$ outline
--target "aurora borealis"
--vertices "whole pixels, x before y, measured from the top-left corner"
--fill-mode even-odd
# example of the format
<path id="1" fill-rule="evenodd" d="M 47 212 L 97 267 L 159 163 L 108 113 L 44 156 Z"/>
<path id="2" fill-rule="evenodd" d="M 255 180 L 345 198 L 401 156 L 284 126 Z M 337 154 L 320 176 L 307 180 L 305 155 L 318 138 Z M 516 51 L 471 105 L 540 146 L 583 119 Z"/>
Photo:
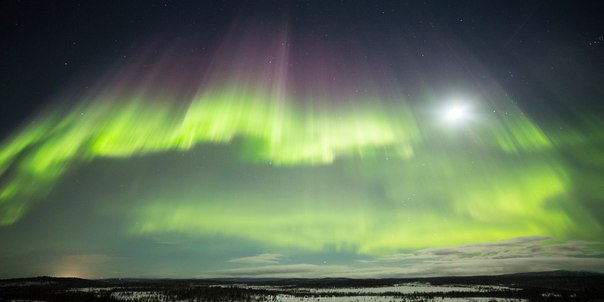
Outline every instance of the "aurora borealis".
<path id="1" fill-rule="evenodd" d="M 602 21 L 584 16 L 592 7 L 571 8 L 556 3 L 496 4 L 509 15 L 494 18 L 495 8 L 413 3 L 329 3 L 295 1 L 291 3 L 207 3 L 195 8 L 172 2 L 170 8 L 150 5 L 141 11 L 144 20 L 162 17 L 123 31 L 121 40 L 138 39 L 115 55 L 100 51 L 57 87 L 20 121 L 5 128 L 0 145 L 0 277 L 47 275 L 90 277 L 387 277 L 484 274 L 561 269 L 604 271 L 604 186 L 603 45 L 598 43 Z M 583 17 L 585 27 L 565 27 Z M 93 17 L 93 24 L 104 24 L 102 17 Z M 128 13 L 115 22 L 130 22 Z"/>

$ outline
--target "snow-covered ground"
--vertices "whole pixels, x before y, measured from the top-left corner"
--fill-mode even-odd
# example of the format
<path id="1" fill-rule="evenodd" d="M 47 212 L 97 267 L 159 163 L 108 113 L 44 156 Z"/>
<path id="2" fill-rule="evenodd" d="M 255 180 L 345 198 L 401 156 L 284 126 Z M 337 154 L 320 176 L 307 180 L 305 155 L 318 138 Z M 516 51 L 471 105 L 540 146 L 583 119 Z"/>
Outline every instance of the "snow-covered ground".
<path id="1" fill-rule="evenodd" d="M 517 290 L 512 288 L 501 286 L 467 285 L 432 285 L 428 283 L 406 283 L 390 286 L 355 288 L 315 288 L 311 287 L 301 288 L 278 286 L 253 285 L 245 284 L 214 285 L 210 287 L 234 287 L 252 290 L 264 290 L 275 293 L 264 295 L 251 295 L 252 300 L 256 301 L 287 302 L 380 302 L 407 301 L 423 301 L 427 299 L 422 294 L 438 293 L 473 292 L 491 292 Z M 176 300 L 159 291 L 148 290 L 144 291 L 132 291 L 127 288 L 81 288 L 76 291 L 95 292 L 101 295 L 110 292 L 111 297 L 123 301 L 142 301 L 148 299 L 155 301 L 199 301 L 195 299 L 187 300 Z M 489 297 L 469 297 L 463 298 L 435 297 L 437 301 L 456 302 L 526 301 L 521 299 L 516 299 Z M 400 294 L 409 295 L 403 298 Z"/>

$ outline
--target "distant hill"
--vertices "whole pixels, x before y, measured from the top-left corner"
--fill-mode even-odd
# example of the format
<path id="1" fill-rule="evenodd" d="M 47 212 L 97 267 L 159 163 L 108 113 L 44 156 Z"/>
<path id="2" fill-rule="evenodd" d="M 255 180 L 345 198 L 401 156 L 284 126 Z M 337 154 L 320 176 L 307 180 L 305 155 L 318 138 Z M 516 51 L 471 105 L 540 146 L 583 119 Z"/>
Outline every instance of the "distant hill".
<path id="1" fill-rule="evenodd" d="M 0 286 L 38 286 L 51 285 L 55 286 L 60 285 L 66 287 L 82 287 L 101 286 L 106 285 L 106 282 L 102 280 L 92 280 L 79 278 L 69 277 L 60 277 L 42 276 L 37 277 L 23 278 L 4 279 L 0 279 Z"/>
<path id="2" fill-rule="evenodd" d="M 86 279 L 71 277 L 58 277 L 44 276 L 24 278 L 0 279 L 0 286 L 15 285 L 43 285 L 47 284 L 62 285 L 70 287 L 98 287 L 113 286 L 117 284 L 144 284 L 167 283 L 201 283 L 206 284 L 243 283 L 311 285 L 328 284 L 332 286 L 339 285 L 352 285 L 377 286 L 407 282 L 425 282 L 435 284 L 441 284 L 462 283 L 466 284 L 485 283 L 507 283 L 515 281 L 566 279 L 578 279 L 591 278 L 595 280 L 604 280 L 604 274 L 596 272 L 556 270 L 552 271 L 518 273 L 498 275 L 456 276 L 405 278 L 370 278 L 366 279 L 348 278 L 225 278 L 195 279 L 191 278 L 181 279 L 149 278 L 123 278 L 101 279 Z"/>

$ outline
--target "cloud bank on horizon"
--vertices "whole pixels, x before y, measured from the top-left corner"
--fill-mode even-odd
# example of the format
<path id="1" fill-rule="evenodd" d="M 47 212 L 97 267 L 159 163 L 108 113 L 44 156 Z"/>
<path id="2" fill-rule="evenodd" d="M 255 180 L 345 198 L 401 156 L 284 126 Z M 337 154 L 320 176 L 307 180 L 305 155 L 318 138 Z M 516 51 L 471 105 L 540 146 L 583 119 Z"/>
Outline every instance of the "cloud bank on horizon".
<path id="1" fill-rule="evenodd" d="M 478 243 L 458 246 L 422 249 L 407 253 L 402 253 L 376 258 L 357 260 L 356 265 L 306 264 L 291 264 L 286 261 L 262 262 L 261 259 L 267 258 L 267 253 L 245 258 L 260 260 L 248 263 L 265 263 L 265 265 L 235 268 L 212 272 L 199 277 L 217 276 L 234 278 L 239 277 L 261 277 L 286 278 L 305 277 L 309 278 L 324 277 L 379 278 L 437 277 L 445 275 L 456 276 L 506 274 L 521 272 L 540 272 L 554 270 L 574 270 L 589 271 L 604 265 L 604 258 L 592 247 L 602 244 L 598 242 L 572 241 L 557 244 L 552 242 L 552 238 L 536 236 L 532 237 L 520 237 L 494 242 Z"/>

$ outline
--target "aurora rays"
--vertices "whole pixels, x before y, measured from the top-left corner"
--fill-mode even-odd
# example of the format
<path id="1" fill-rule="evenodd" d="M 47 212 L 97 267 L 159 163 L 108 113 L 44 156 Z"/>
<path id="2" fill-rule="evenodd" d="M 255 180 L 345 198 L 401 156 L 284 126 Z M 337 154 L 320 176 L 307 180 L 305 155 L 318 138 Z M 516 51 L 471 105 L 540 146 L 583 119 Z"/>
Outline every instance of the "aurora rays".
<path id="1" fill-rule="evenodd" d="M 35 123 L 6 144 L 3 165 L 5 171 L 11 166 L 15 175 L 4 187 L 1 195 L 7 208 L 2 218 L 4 225 L 15 222 L 32 198 L 43 197 L 44 191 L 28 190 L 23 180 L 40 182 L 36 187 L 50 188 L 72 163 L 82 163 L 98 157 L 128 157 L 172 150 L 186 151 L 202 143 L 229 143 L 238 136 L 247 141 L 241 156 L 252 162 L 271 162 L 277 165 L 302 165 L 331 164 L 339 156 L 363 156 L 376 153 L 387 154 L 394 158 L 413 159 L 416 147 L 439 143 L 420 138 L 419 127 L 406 105 L 401 108 L 360 108 L 362 103 L 352 110 L 341 108 L 337 115 L 335 109 L 316 112 L 297 108 L 283 107 L 280 112 L 275 112 L 273 104 L 265 101 L 271 93 L 239 92 L 235 89 L 224 89 L 219 92 L 211 92 L 194 99 L 188 108 L 173 108 L 168 103 L 139 100 L 114 101 L 112 105 L 94 103 L 66 114 L 55 126 L 48 126 L 54 117 L 41 118 L 40 126 Z M 505 119 L 476 134 L 472 139 L 480 153 L 482 148 L 501 154 L 550 149 L 550 142 L 539 128 L 519 113 L 515 118 Z M 443 161 L 430 178 L 456 169 L 453 163 Z M 27 155 L 13 161 L 21 152 Z M 426 133 L 427 137 L 444 133 Z M 438 148 L 451 148 L 445 145 Z"/>
<path id="2" fill-rule="evenodd" d="M 265 101 L 271 93 L 239 92 L 235 89 L 223 89 L 199 96 L 186 108 L 172 107 L 169 102 L 139 100 L 116 102 L 109 106 L 100 101 L 68 113 L 54 126 L 47 126 L 54 117 L 47 117 L 25 129 L 6 143 L 3 166 L 13 174 L 3 189 L 3 225 L 15 223 L 37 199 L 43 198 L 70 166 L 85 164 L 98 158 L 125 158 L 175 150 L 181 152 L 209 144 L 233 144 L 233 140 L 241 138 L 239 157 L 243 164 L 255 165 L 269 163 L 289 169 L 299 166 L 332 165 L 339 158 L 351 165 L 358 160 L 372 162 L 388 158 L 393 168 L 381 167 L 392 179 L 404 179 L 403 184 L 387 179 L 391 202 L 409 196 L 419 199 L 441 198 L 454 227 L 439 240 L 414 234 L 437 232 L 428 227 L 401 223 L 409 214 L 438 229 L 440 216 L 407 206 L 402 211 L 393 204 L 392 225 L 379 223 L 384 214 L 378 209 L 372 209 L 370 196 L 352 202 L 364 204 L 349 213 L 344 211 L 341 221 L 328 217 L 346 208 L 346 201 L 337 202 L 337 195 L 321 201 L 322 196 L 313 196 L 309 211 L 289 207 L 296 204 L 309 205 L 282 195 L 286 207 L 273 213 L 269 211 L 272 202 L 261 202 L 263 194 L 250 201 L 251 208 L 241 207 L 237 195 L 226 201 L 150 201 L 147 210 L 142 210 L 143 225 L 132 231 L 136 233 L 175 232 L 197 233 L 214 232 L 247 238 L 268 239 L 270 244 L 282 244 L 264 235 L 271 230 L 276 238 L 299 238 L 300 247 L 319 250 L 331 244 L 357 246 L 360 251 L 428 247 L 435 243 L 464 244 L 468 237 L 488 241 L 537 234 L 566 236 L 566 229 L 585 232 L 599 226 L 590 219 L 576 225 L 562 210 L 547 211 L 546 204 L 550 198 L 568 197 L 571 183 L 563 160 L 552 150 L 553 144 L 536 124 L 520 113 L 514 118 L 502 118 L 477 130 L 462 148 L 484 155 L 468 157 L 455 154 L 462 136 L 453 141 L 438 141 L 441 135 L 457 135 L 441 129 L 419 135 L 422 128 L 409 108 L 372 108 L 361 103 L 351 110 L 344 108 L 313 112 L 289 104 L 276 114 L 272 103 Z M 203 196 L 219 196 L 218 192 L 197 192 Z M 322 238 L 325 228 L 338 233 Z M 37 183 L 38 190 L 27 189 L 32 182 Z M 435 186 L 429 192 L 423 192 L 426 185 Z M 299 231 L 313 233 L 306 238 Z M 493 231 L 484 232 L 492 223 Z M 232 220 L 244 222 L 240 227 Z M 490 171 L 500 171 L 489 177 Z M 371 170 L 369 166 L 358 171 Z M 367 221 L 365 227 L 358 221 Z M 217 215 L 216 210 L 227 214 Z"/>
<path id="3" fill-rule="evenodd" d="M 263 261 L 261 255 L 277 255 L 272 265 L 334 264 L 332 275 L 320 270 L 305 276 L 382 276 L 431 275 L 418 269 L 433 261 L 455 261 L 449 253 L 435 260 L 420 258 L 437 249 L 463 250 L 480 245 L 506 248 L 476 256 L 497 266 L 499 259 L 527 258 L 524 247 L 541 251 L 542 269 L 587 269 L 604 271 L 603 247 L 604 229 L 604 119 L 593 104 L 601 99 L 602 93 L 576 95 L 541 82 L 557 100 L 528 98 L 537 92 L 516 93 L 498 73 L 484 60 L 469 54 L 485 50 L 465 40 L 430 33 L 426 39 L 437 45 L 430 51 L 415 52 L 423 42 L 415 41 L 402 23 L 393 28 L 364 20 L 358 33 L 342 25 L 317 25 L 305 19 L 238 17 L 219 33 L 185 34 L 176 40 L 158 34 L 157 40 L 141 44 L 107 63 L 84 87 L 75 79 L 57 91 L 49 104 L 6 134 L 0 144 L 0 243 L 0 262 L 7 275 L 51 274 L 90 277 L 166 276 L 171 277 L 230 277 L 229 270 L 252 269 Z M 377 35 L 369 34 L 382 25 L 406 38 L 390 41 L 391 31 Z M 442 274 L 470 274 L 483 272 L 478 266 L 459 271 L 446 271 Z M 314 27 L 328 26 L 325 35 L 315 35 Z M 35 259 L 22 273 L 17 265 Z M 422 24 L 422 33 L 437 25 Z M 334 32 L 343 38 L 332 42 Z M 265 274 L 258 277 L 295 275 Z M 244 265 L 231 259 L 246 259 Z"/>

